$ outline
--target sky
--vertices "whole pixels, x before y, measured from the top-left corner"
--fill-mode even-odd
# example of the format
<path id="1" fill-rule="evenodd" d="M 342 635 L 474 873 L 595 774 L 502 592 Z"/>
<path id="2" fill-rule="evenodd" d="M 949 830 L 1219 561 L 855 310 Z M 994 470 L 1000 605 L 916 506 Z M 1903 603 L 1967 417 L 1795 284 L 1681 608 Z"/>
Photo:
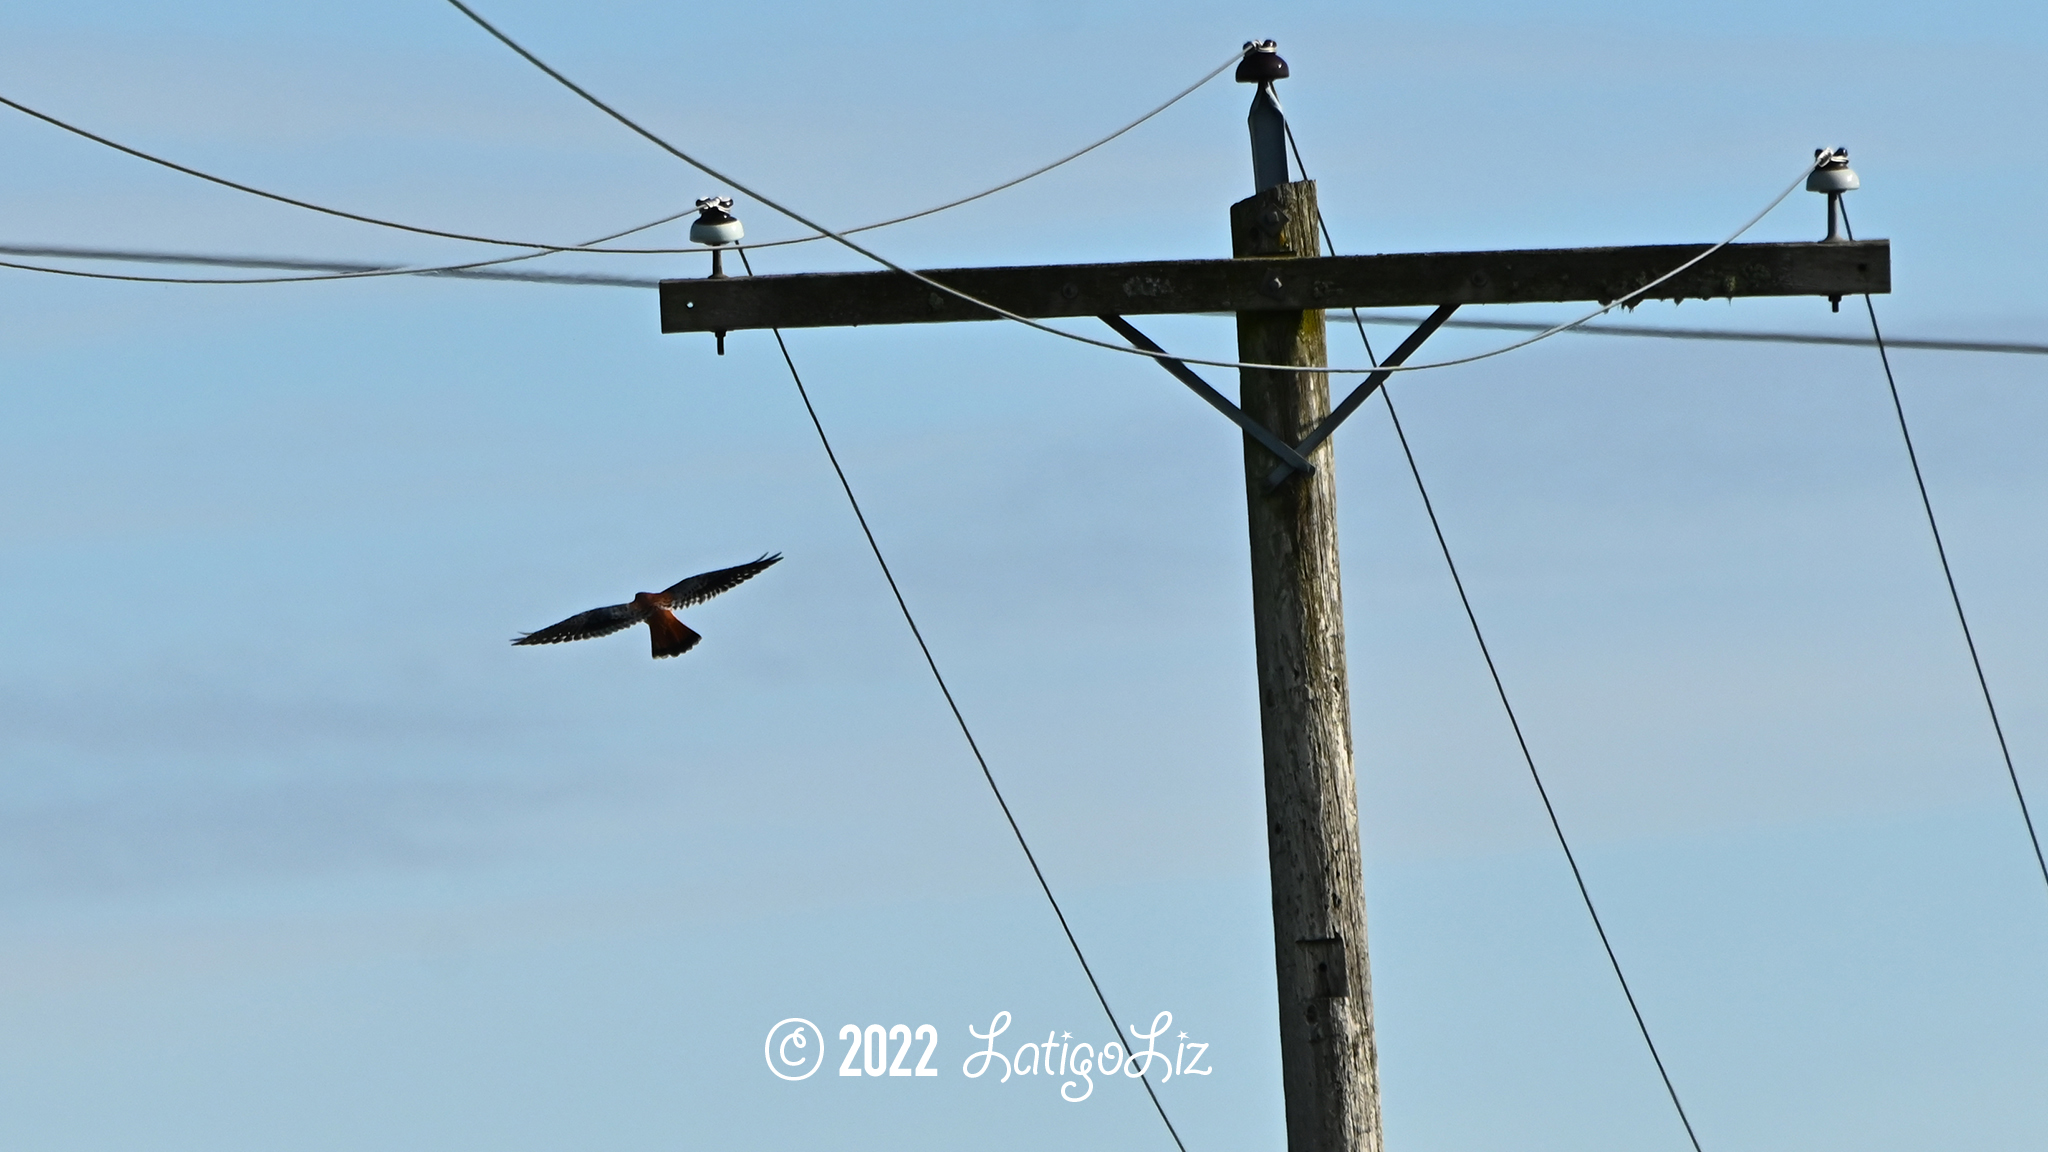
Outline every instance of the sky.
<path id="1" fill-rule="evenodd" d="M 1106 1042 L 1104 1018 L 890 598 L 769 336 L 660 336 L 652 290 L 396 278 L 273 286 L 149 286 L 0 271 L 0 1144 L 26 1152 L 661 1149 L 1173 1147 L 1137 1084 L 971 1063 L 976 1049 Z M 1398 379 L 1391 391 L 1545 781 L 1704 1150 L 2031 1149 L 2048 1137 L 2048 900 L 1962 643 L 1874 352 L 1563 336 L 1492 361 Z M 1276 38 L 1294 73 L 1279 89 L 1338 245 L 1357 252 L 1684 242 L 1724 237 L 1829 145 L 1851 148 L 1857 233 L 1894 241 L 1894 291 L 1875 305 L 1896 336 L 2048 340 L 2042 157 L 2023 144 L 2048 112 L 2048 15 L 2022 4 L 755 4 L 724 9 L 503 0 L 480 9 L 557 67 L 709 161 L 837 227 L 910 212 L 1027 172 L 1147 110 L 1257 38 Z M 788 345 L 936 658 L 1119 1017 L 1177 1046 L 1159 1097 L 1190 1152 L 1283 1142 L 1239 447 L 1231 427 L 1152 366 L 1007 325 L 796 331 Z M 1686 1149 L 1508 729 L 1385 415 L 1369 404 L 1335 442 L 1374 996 L 1389 1152 Z M 343 6 L 24 1 L 0 15 L 0 94 L 197 168 L 336 207 L 454 231 L 573 242 L 660 217 L 723 189 L 585 107 L 441 3 L 374 0 Z M 2021 779 L 2048 813 L 2047 395 L 2034 357 L 1896 352 L 1901 395 Z M 927 266 L 1224 256 L 1228 204 L 1251 193 L 1242 88 L 1223 77 L 1105 149 L 995 197 L 868 236 L 891 259 Z M 0 242 L 425 264 L 479 258 L 477 248 L 327 218 L 192 181 L 0 109 Z M 706 639 L 681 660 L 650 662 L 639 634 L 539 650 L 505 642 L 569 614 L 775 550 L 783 564 L 685 617 Z M 1853 300 L 1649 303 L 1621 321 L 1863 335 Z M 866 1076 L 840 1029 L 932 1027 L 931 1077 Z M 538 260 L 529 266 L 654 278 L 707 272 L 696 255 Z M 1146 321 L 1170 350 L 1228 359 L 1227 318 Z M 857 255 L 816 243 L 761 251 L 762 272 L 860 268 Z M 774 1027 L 813 1023 L 816 1075 L 772 1075 Z M 1823 205 L 1799 192 L 1749 238 L 1818 239 Z M 735 209 L 758 240 L 802 231 L 744 196 Z M 1507 337 L 1468 329 L 1433 338 L 1428 356 L 1484 350 Z M 1479 318 L 1564 320 L 1568 308 L 1494 307 Z"/>

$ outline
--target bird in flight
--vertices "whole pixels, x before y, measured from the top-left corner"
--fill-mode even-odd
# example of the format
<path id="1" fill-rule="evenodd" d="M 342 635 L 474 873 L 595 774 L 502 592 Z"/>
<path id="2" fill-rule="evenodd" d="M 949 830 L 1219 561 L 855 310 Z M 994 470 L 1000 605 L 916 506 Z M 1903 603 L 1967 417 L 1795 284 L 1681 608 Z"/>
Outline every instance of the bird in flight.
<path id="1" fill-rule="evenodd" d="M 696 575 L 679 582 L 660 593 L 637 593 L 631 602 L 594 609 L 534 632 L 525 633 L 512 641 L 513 645 L 539 645 L 602 637 L 644 622 L 650 629 L 653 658 L 675 657 L 689 651 L 702 637 L 684 624 L 671 611 L 698 604 L 733 588 L 783 559 L 778 552 L 749 563 Z"/>

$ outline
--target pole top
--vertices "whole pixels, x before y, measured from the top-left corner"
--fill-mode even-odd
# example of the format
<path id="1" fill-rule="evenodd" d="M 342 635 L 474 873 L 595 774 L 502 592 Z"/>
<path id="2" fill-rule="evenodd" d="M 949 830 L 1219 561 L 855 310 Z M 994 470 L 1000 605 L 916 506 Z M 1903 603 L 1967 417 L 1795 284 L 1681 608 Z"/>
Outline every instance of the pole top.
<path id="1" fill-rule="evenodd" d="M 1235 72 L 1235 81 L 1243 83 L 1257 83 L 1263 85 L 1289 76 L 1289 69 L 1285 60 L 1278 55 L 1276 40 L 1248 41 L 1244 44 L 1244 55 Z"/>

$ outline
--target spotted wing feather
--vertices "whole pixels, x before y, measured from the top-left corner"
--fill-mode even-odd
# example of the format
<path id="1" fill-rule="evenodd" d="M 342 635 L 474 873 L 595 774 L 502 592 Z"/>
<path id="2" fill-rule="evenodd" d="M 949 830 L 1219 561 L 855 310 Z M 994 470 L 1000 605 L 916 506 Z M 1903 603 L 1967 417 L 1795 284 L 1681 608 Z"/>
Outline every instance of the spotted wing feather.
<path id="1" fill-rule="evenodd" d="M 670 587 L 663 592 L 671 609 L 680 609 L 701 603 L 751 578 L 781 560 L 780 553 L 765 556 L 755 561 L 690 577 Z"/>
<path id="2" fill-rule="evenodd" d="M 640 623 L 646 619 L 646 612 L 636 604 L 626 603 L 587 611 L 540 630 L 523 634 L 511 642 L 516 645 L 533 645 L 565 642 L 605 636 Z"/>

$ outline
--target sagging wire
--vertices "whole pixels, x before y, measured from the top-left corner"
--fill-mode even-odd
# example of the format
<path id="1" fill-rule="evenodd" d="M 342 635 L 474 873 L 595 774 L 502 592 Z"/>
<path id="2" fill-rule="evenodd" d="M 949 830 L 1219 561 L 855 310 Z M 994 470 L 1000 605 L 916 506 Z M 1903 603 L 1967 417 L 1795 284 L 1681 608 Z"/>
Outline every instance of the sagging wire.
<path id="1" fill-rule="evenodd" d="M 297 208 L 352 221 L 422 235 L 499 246 L 542 249 L 548 252 L 576 250 L 588 245 L 563 246 L 527 241 L 515 241 L 413 225 L 329 207 L 259 188 L 205 172 L 116 141 L 1 95 L 0 104 L 95 143 L 182 174 L 237 191 Z M 596 244 L 663 224 L 695 212 L 693 207 L 589 243 Z"/>
<path id="2" fill-rule="evenodd" d="M 537 249 L 531 256 L 571 253 L 650 255 L 693 253 L 702 248 L 621 248 L 604 246 L 608 241 L 657 227 L 696 212 L 690 208 L 580 245 L 553 245 L 530 241 L 518 241 L 417 226 L 330 207 L 262 189 L 219 176 L 126 145 L 1 95 L 0 104 L 83 138 L 131 156 L 227 188 L 302 209 L 353 221 L 423 235 L 500 246 Z M 930 216 L 988 197 L 1052 171 L 1115 140 L 1174 106 L 1236 63 L 1240 55 L 1236 54 L 1162 103 L 1106 135 L 1055 160 L 1006 181 L 926 209 L 844 230 L 849 234 L 874 230 Z M 458 271 L 480 266 L 472 264 L 434 268 L 378 269 L 377 275 L 426 274 L 437 271 Z M 134 277 L 146 281 L 185 283 L 276 283 L 282 279 L 211 280 Z M 821 233 L 809 236 L 744 244 L 756 249 L 807 243 L 827 238 Z M 26 270 L 62 271 L 9 264 Z M 331 277 L 301 277 L 292 279 L 326 279 Z"/>
<path id="3" fill-rule="evenodd" d="M 1155 359 L 1174 359 L 1184 364 L 1297 373 L 1366 374 L 1375 371 L 1420 371 L 1474 363 L 1527 347 L 1632 302 L 1737 240 L 1800 186 L 1822 159 L 1818 156 L 1801 170 L 1797 178 L 1737 230 L 1671 270 L 1581 318 L 1551 328 L 1523 340 L 1486 352 L 1432 363 L 1363 368 L 1269 364 L 1177 356 L 1083 336 L 1003 309 L 899 264 L 767 196 L 698 159 L 622 113 L 539 58 L 460 0 L 448 0 L 449 4 L 539 70 L 617 122 L 678 159 L 773 210 L 894 272 L 905 275 L 939 292 L 1035 330 L 1100 349 Z"/>
<path id="4" fill-rule="evenodd" d="M 148 283 L 199 285 L 270 284 L 370 279 L 397 276 L 425 276 L 463 273 L 532 259 L 574 249 L 550 248 L 503 257 L 449 265 L 407 266 L 304 275 L 230 278 L 210 277 L 172 277 L 117 273 L 102 273 L 0 260 L 0 267 L 85 279 Z M 672 216 L 656 222 L 613 233 L 592 242 L 599 243 L 651 227 L 679 217 Z"/>
<path id="5" fill-rule="evenodd" d="M 400 266 L 303 258 L 243 256 L 45 245 L 0 245 L 0 255 L 144 263 L 181 264 L 335 272 L 376 271 Z M 1691 340 L 1715 342 L 1757 342 L 1874 348 L 1876 342 L 1868 337 L 1773 331 L 1590 323 L 1570 330 L 1572 335 Z M 419 272 L 413 274 L 565 285 L 650 289 L 658 286 L 658 279 L 593 273 L 575 273 L 461 271 Z M 2048 355 L 2048 344 L 2030 342 L 1953 340 L 1886 336 L 1886 349 L 2029 355 Z M 1539 322 L 1451 319 L 1441 327 L 1480 330 L 1536 332 L 1548 326 Z M 1371 325 L 1413 326 L 1418 318 L 1391 314 L 1365 315 L 1355 308 L 1349 310 L 1355 322 Z M 1374 359 L 1368 340 L 1367 357 Z"/>

